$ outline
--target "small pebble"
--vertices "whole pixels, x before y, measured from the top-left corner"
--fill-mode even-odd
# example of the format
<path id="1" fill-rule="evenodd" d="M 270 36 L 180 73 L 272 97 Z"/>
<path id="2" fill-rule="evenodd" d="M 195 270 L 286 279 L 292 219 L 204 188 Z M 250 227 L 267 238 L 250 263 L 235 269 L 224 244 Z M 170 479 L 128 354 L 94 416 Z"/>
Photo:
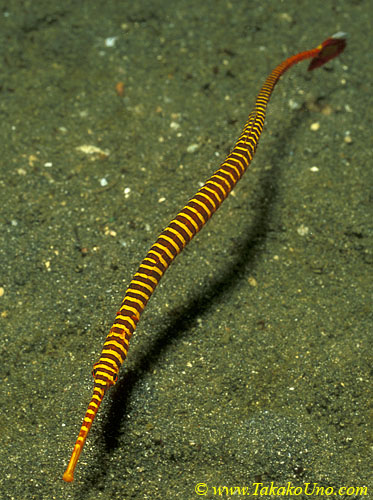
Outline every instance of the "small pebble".
<path id="1" fill-rule="evenodd" d="M 170 128 L 173 130 L 176 130 L 180 128 L 180 124 L 174 121 L 173 120 L 170 124 Z"/>
<path id="2" fill-rule="evenodd" d="M 32 167 L 33 167 L 35 162 L 39 160 L 38 159 L 36 155 L 32 155 L 32 153 L 28 158 L 28 165 Z"/>
<path id="3" fill-rule="evenodd" d="M 199 145 L 195 143 L 191 144 L 187 147 L 187 152 L 189 153 L 193 153 L 197 151 L 199 147 Z"/>
<path id="4" fill-rule="evenodd" d="M 113 37 L 109 37 L 105 39 L 105 43 L 104 41 L 106 47 L 114 47 L 116 42 L 118 38 L 117 36 Z"/>
<path id="5" fill-rule="evenodd" d="M 308 234 L 309 232 L 309 228 L 306 226 L 302 224 L 297 228 L 297 232 L 300 236 L 304 236 Z"/>
<path id="6" fill-rule="evenodd" d="M 346 144 L 350 144 L 352 143 L 352 139 L 350 135 L 350 131 L 346 131 L 345 134 L 344 141 Z"/>
<path id="7" fill-rule="evenodd" d="M 258 285 L 257 281 L 254 277 L 250 277 L 248 278 L 248 282 L 252 287 L 256 287 Z"/>
<path id="8" fill-rule="evenodd" d="M 123 97 L 125 89 L 124 83 L 121 81 L 120 81 L 116 83 L 115 88 L 116 93 L 119 97 Z"/>
<path id="9" fill-rule="evenodd" d="M 108 226 L 105 226 L 104 230 L 104 234 L 107 236 L 108 235 L 112 237 L 116 237 L 117 235 L 116 231 L 115 230 L 111 230 Z"/>
<path id="10" fill-rule="evenodd" d="M 75 148 L 76 150 L 88 155 L 100 155 L 104 157 L 109 156 L 110 153 L 109 150 L 103 150 L 98 147 L 91 145 L 84 144 Z"/>
<path id="11" fill-rule="evenodd" d="M 290 99 L 288 103 L 290 109 L 292 110 L 296 110 L 300 109 L 301 106 L 300 103 L 299 103 L 293 99 Z"/>

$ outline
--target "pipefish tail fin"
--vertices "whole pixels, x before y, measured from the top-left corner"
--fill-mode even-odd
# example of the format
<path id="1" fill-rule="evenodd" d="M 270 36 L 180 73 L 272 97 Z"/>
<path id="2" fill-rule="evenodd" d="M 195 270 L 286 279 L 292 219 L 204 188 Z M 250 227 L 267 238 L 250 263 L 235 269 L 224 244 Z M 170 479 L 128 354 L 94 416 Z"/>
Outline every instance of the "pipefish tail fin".
<path id="1" fill-rule="evenodd" d="M 308 67 L 308 71 L 310 71 L 319 67 L 320 67 L 332 59 L 336 57 L 345 49 L 346 45 L 346 40 L 347 34 L 343 32 L 338 32 L 333 35 L 329 38 L 324 41 L 318 48 L 320 49 L 319 53 L 312 59 Z"/>
<path id="2" fill-rule="evenodd" d="M 96 415 L 105 393 L 105 389 L 100 386 L 99 384 L 95 384 L 93 394 L 85 416 L 77 439 L 69 462 L 65 472 L 62 479 L 66 482 L 72 482 L 74 479 L 74 472 L 80 455 L 86 440 L 88 434 L 94 419 Z"/>

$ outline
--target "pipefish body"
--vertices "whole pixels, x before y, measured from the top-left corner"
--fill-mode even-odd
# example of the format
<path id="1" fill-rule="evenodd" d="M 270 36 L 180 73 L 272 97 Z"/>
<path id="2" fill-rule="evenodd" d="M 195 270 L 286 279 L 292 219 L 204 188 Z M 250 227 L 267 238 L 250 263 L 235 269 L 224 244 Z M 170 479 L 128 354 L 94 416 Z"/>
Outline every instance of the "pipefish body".
<path id="1" fill-rule="evenodd" d="M 129 347 L 129 342 L 144 309 L 160 280 L 174 259 L 202 228 L 224 201 L 247 169 L 253 158 L 263 129 L 267 106 L 275 86 L 283 74 L 293 65 L 307 59 L 312 58 L 308 70 L 316 69 L 339 55 L 346 46 L 345 34 L 338 32 L 313 49 L 301 52 L 286 59 L 271 72 L 265 81 L 256 99 L 254 107 L 232 151 L 221 165 L 189 201 L 162 232 L 150 249 L 132 278 L 105 342 L 99 360 L 93 367 L 94 384 L 92 397 L 87 410 L 69 462 L 63 477 L 65 482 L 72 482 L 74 478 L 74 471 L 88 434 L 107 389 L 116 383 L 119 370 L 127 355 Z"/>

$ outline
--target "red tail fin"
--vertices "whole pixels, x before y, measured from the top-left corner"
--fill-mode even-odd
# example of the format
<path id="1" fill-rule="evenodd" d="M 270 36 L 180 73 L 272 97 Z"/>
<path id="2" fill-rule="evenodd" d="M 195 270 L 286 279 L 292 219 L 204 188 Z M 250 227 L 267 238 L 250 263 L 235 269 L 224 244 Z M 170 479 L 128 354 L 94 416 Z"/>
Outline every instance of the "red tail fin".
<path id="1" fill-rule="evenodd" d="M 321 66 L 330 60 L 336 57 L 343 51 L 346 46 L 346 33 L 338 32 L 331 37 L 324 41 L 320 46 L 320 51 L 317 56 L 312 59 L 309 65 L 308 69 L 309 71 L 317 68 Z"/>

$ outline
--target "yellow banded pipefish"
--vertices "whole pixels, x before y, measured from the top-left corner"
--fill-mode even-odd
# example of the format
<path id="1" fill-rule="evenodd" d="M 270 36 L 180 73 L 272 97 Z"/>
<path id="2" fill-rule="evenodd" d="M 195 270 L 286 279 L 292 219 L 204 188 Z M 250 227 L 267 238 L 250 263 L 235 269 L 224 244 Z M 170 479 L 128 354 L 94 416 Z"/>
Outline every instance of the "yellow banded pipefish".
<path id="1" fill-rule="evenodd" d="M 251 163 L 263 129 L 267 106 L 274 88 L 282 74 L 295 64 L 306 59 L 312 58 L 308 69 L 312 70 L 321 66 L 341 53 L 346 46 L 345 33 L 337 33 L 315 48 L 289 57 L 277 66 L 266 79 L 256 99 L 254 109 L 250 114 L 241 134 L 232 151 L 218 169 L 195 194 L 162 232 L 143 260 L 128 287 L 121 305 L 106 340 L 99 360 L 93 367 L 94 386 L 93 393 L 69 462 L 63 477 L 66 482 L 73 481 L 74 472 L 89 431 L 107 389 L 116 383 L 119 370 L 128 353 L 130 339 L 145 307 L 161 278 L 175 258 L 189 242 L 202 228 L 226 198 Z"/>

